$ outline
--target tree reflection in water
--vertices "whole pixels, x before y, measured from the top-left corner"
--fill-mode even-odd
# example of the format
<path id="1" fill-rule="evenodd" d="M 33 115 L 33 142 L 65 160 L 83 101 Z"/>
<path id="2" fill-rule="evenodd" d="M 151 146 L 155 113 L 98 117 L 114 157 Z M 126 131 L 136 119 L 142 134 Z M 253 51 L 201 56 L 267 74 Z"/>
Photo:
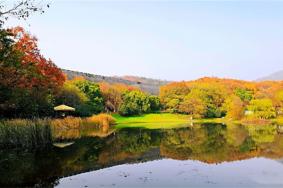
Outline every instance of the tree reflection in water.
<path id="1" fill-rule="evenodd" d="M 256 126 L 227 125 L 219 124 L 205 124 L 177 129 L 160 129 L 156 130 L 138 129 L 105 130 L 95 129 L 74 130 L 65 132 L 56 132 L 57 140 L 73 140 L 74 144 L 64 148 L 59 148 L 53 147 L 48 150 L 28 152 L 13 150 L 0 151 L 0 186 L 33 186 L 35 185 L 53 187 L 57 183 L 59 178 L 81 173 L 100 169 L 126 163 L 135 163 L 164 158 L 168 158 L 180 160 L 198 160 L 207 163 L 219 163 L 247 159 L 255 157 L 263 157 L 273 159 L 278 159 L 283 157 L 283 136 L 276 125 Z"/>

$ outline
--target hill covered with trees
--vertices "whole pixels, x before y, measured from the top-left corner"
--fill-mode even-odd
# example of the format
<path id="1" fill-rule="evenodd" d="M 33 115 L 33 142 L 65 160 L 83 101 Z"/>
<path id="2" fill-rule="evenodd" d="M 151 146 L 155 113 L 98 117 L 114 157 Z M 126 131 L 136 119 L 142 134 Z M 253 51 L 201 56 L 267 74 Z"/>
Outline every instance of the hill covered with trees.
<path id="1" fill-rule="evenodd" d="M 73 71 L 64 69 L 61 70 L 67 75 L 68 79 L 72 79 L 76 77 L 82 77 L 86 79 L 87 80 L 94 82 L 106 82 L 111 84 L 118 83 L 136 87 L 140 88 L 141 90 L 147 92 L 151 94 L 155 94 L 155 95 L 159 93 L 159 87 L 166 84 L 170 83 L 169 81 L 147 78 L 143 77 L 131 76 L 125 76 L 121 77 L 117 76 L 106 76 L 98 75 L 87 73 L 77 71 Z"/>
<path id="2" fill-rule="evenodd" d="M 196 118 L 217 118 L 226 116 L 226 117 L 234 119 L 241 119 L 245 116 L 249 115 L 257 119 L 270 119 L 282 115 L 283 99 L 283 81 L 277 81 L 253 82 L 229 79 L 209 78 L 203 78 L 198 80 L 183 82 L 175 82 L 161 87 L 160 92 L 160 98 L 163 109 L 172 113 L 180 113 L 189 114 Z"/>

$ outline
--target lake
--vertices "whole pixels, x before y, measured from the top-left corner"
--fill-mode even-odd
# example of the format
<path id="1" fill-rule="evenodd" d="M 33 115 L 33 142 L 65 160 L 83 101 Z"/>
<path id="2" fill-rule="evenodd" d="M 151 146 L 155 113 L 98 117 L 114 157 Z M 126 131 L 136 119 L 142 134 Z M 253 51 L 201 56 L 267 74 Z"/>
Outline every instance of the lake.
<path id="1" fill-rule="evenodd" d="M 30 152 L 19 150 L 6 150 L 0 152 L 0 187 L 15 186 L 54 187 L 183 187 L 283 187 L 283 135 L 282 128 L 276 125 L 256 126 L 229 125 L 219 124 L 202 124 L 200 125 L 190 125 L 172 129 L 158 129 L 126 128 L 115 130 L 84 130 L 83 132 L 76 130 L 63 131 L 57 134 L 57 143 L 47 150 Z"/>

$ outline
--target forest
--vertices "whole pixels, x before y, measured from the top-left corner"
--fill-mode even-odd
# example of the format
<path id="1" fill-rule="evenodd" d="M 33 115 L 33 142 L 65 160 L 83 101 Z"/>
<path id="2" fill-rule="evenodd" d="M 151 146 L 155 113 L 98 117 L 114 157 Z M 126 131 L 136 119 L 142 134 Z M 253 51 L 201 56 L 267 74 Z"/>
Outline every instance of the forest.
<path id="1" fill-rule="evenodd" d="M 97 83 L 86 80 L 84 77 L 75 77 L 70 80 L 51 60 L 44 57 L 39 50 L 36 37 L 32 35 L 20 27 L 8 29 L 2 29 L 0 37 L 2 47 L 0 56 L 1 60 L 0 73 L 1 71 L 0 88 L 1 93 L 0 104 L 0 114 L 2 118 L 27 118 L 50 117 L 54 117 L 54 112 L 53 108 L 58 105 L 63 104 L 74 107 L 76 110 L 73 116 L 85 117 L 104 112 L 109 113 L 118 113 L 123 116 L 139 115 L 154 112 L 162 112 L 186 114 L 196 119 L 205 118 L 220 118 L 225 117 L 236 120 L 239 120 L 247 117 L 257 119 L 272 119 L 278 117 L 282 114 L 283 102 L 283 82 L 279 81 L 251 82 L 231 79 L 209 78 L 203 78 L 193 81 L 173 82 L 160 87 L 159 96 L 149 94 L 137 87 L 119 83 L 113 83 L 101 82 Z"/>

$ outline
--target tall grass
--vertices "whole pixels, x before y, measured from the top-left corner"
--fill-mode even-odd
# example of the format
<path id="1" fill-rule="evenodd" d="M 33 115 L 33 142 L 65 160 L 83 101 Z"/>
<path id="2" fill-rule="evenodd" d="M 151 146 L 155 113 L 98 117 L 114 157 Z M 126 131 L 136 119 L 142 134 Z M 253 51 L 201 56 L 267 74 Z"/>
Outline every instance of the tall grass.
<path id="1" fill-rule="evenodd" d="M 68 116 L 70 117 L 66 117 L 62 119 L 53 119 L 51 122 L 51 124 L 52 128 L 61 129 L 78 129 L 82 126 L 83 122 L 81 118 L 79 117 L 74 117 Z"/>
<path id="2" fill-rule="evenodd" d="M 106 126 L 110 126 L 115 124 L 115 120 L 111 115 L 107 114 L 100 114 L 98 115 L 94 115 L 90 117 L 86 118 L 74 117 L 68 117 L 61 119 L 55 119 L 51 121 L 51 124 L 52 128 L 61 129 L 78 129 L 83 127 L 81 126 L 90 125 L 98 127 Z"/>
<path id="3" fill-rule="evenodd" d="M 115 122 L 114 118 L 110 115 L 106 114 L 100 114 L 87 118 L 71 117 L 67 117 L 63 119 L 36 119 L 32 120 L 22 119 L 4 120 L 0 121 L 0 149 L 15 148 L 23 148 L 32 149 L 44 147 L 51 145 L 54 140 L 61 139 L 69 139 L 80 138 L 82 132 L 86 132 L 85 130 L 97 129 L 101 130 L 106 133 Z"/>
<path id="4" fill-rule="evenodd" d="M 50 121 L 46 119 L 40 120 L 13 119 L 15 120 L 12 120 L 0 121 L 0 147 L 1 149 L 12 148 L 26 148 L 30 149 L 44 147 L 48 146 L 52 144 L 52 136 L 50 126 Z"/>
<path id="5" fill-rule="evenodd" d="M 96 125 L 101 127 L 106 126 L 110 126 L 115 124 L 115 120 L 111 115 L 102 113 L 103 114 L 94 115 L 88 118 L 84 119 L 84 123 L 87 124 L 91 124 Z"/>
<path id="6" fill-rule="evenodd" d="M 51 121 L 52 133 L 54 140 L 61 140 L 76 139 L 87 135 L 91 132 L 93 133 L 94 129 L 97 133 L 100 129 L 102 133 L 106 133 L 110 130 L 111 126 L 115 124 L 115 120 L 111 115 L 107 114 L 100 114 L 98 115 L 94 115 L 90 117 L 86 118 L 72 117 L 67 117 L 63 119 L 55 119 Z"/>

